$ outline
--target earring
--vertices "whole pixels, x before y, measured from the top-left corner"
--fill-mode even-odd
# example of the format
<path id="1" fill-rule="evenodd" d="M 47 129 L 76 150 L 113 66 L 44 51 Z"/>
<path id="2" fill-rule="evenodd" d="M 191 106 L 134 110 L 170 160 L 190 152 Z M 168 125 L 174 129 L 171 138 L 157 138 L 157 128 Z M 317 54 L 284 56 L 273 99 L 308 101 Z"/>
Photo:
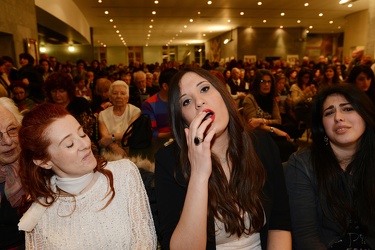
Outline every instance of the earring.
<path id="1" fill-rule="evenodd" d="M 327 147 L 329 144 L 329 139 L 325 134 L 324 138 L 324 142 Z"/>

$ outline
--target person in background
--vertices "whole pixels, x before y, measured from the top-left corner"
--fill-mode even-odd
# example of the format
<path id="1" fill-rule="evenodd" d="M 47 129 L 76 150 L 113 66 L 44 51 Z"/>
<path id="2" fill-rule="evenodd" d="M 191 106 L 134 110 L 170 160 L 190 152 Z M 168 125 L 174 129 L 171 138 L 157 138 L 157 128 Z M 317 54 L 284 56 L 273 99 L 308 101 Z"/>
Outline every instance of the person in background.
<path id="1" fill-rule="evenodd" d="M 45 59 L 41 59 L 40 61 L 39 59 L 39 64 L 38 69 L 43 78 L 43 82 L 45 82 L 49 75 L 50 76 L 53 72 L 51 68 L 50 63 L 49 61 Z"/>
<path id="2" fill-rule="evenodd" d="M 146 86 L 150 88 L 151 89 L 150 93 L 150 97 L 151 96 L 155 94 L 160 91 L 160 90 L 159 86 L 157 86 L 153 85 L 153 74 L 149 72 L 147 72 L 146 75 Z"/>
<path id="3" fill-rule="evenodd" d="M 94 130 L 95 120 L 91 110 L 89 101 L 82 97 L 75 96 L 75 85 L 70 75 L 66 73 L 56 72 L 49 76 L 44 85 L 45 94 L 47 98 L 47 102 L 60 105 L 68 110 L 79 122 L 82 126 L 85 133 L 96 143 Z M 93 148 L 96 153 L 97 149 Z M 93 147 L 96 145 L 93 143 Z"/>
<path id="4" fill-rule="evenodd" d="M 146 73 L 140 70 L 133 73 L 134 85 L 135 86 L 130 86 L 130 88 L 129 95 L 130 93 L 129 103 L 139 108 L 141 108 L 142 103 L 151 96 L 149 94 L 153 92 L 152 88 L 148 87 L 146 84 Z"/>
<path id="5" fill-rule="evenodd" d="M 10 88 L 10 84 L 11 84 L 6 73 L 5 74 L 6 61 L 0 58 L 0 97 L 12 97 L 12 93 Z"/>
<path id="6" fill-rule="evenodd" d="M 86 82 L 84 77 L 80 75 L 78 75 L 74 77 L 74 82 L 76 86 L 75 92 L 76 91 L 75 95 L 78 97 L 83 97 L 87 100 L 90 101 L 92 100 L 92 96 L 91 89 L 87 87 L 86 86 Z"/>
<path id="7" fill-rule="evenodd" d="M 17 74 L 18 70 L 17 69 L 14 65 L 14 62 L 12 58 L 8 56 L 2 56 L 1 59 L 3 59 L 5 62 L 4 68 L 6 76 L 9 82 L 13 81 L 17 79 Z"/>
<path id="8" fill-rule="evenodd" d="M 18 175 L 19 165 L 19 157 L 21 149 L 19 144 L 18 131 L 23 117 L 19 112 L 13 101 L 6 97 L 1 97 L 0 100 L 0 180 L 0 249 L 9 250 L 20 250 L 25 249 L 25 237 L 23 232 L 19 231 L 17 225 L 19 221 L 20 217 L 17 211 L 18 208 L 21 204 L 21 199 L 24 192 L 21 182 Z"/>
<path id="9" fill-rule="evenodd" d="M 93 112 L 96 116 L 103 110 L 111 106 L 112 106 L 112 104 L 109 99 L 109 89 L 111 85 L 111 81 L 105 78 L 99 78 L 96 82 L 95 91 L 95 95 L 93 96 L 93 100 L 91 104 L 91 108 Z"/>
<path id="10" fill-rule="evenodd" d="M 99 146 L 104 149 L 104 151 L 110 152 L 123 157 L 127 155 L 126 151 L 122 147 L 121 142 L 124 133 L 130 124 L 138 118 L 141 114 L 141 110 L 133 105 L 128 103 L 129 97 L 129 86 L 123 81 L 119 80 L 114 82 L 110 85 L 109 92 L 109 96 L 110 100 L 113 105 L 104 110 L 99 113 L 99 133 L 100 135 Z"/>
<path id="11" fill-rule="evenodd" d="M 27 97 L 28 96 L 27 89 L 24 83 L 20 81 L 14 81 L 11 86 L 11 87 L 13 94 L 13 100 L 17 106 L 20 113 L 23 114 L 27 112 L 33 108 L 36 105 L 34 101 Z"/>
<path id="12" fill-rule="evenodd" d="M 76 119 L 65 109 L 61 105 L 41 104 L 25 115 L 20 132 L 21 155 L 20 160 L 20 177 L 27 194 L 24 199 L 24 204 L 28 209 L 21 219 L 18 228 L 26 232 L 26 245 L 28 249 L 156 249 L 156 237 L 147 196 L 137 167 L 130 160 L 122 160 L 108 163 L 102 158 L 95 156 L 91 150 L 91 142 Z"/>
<path id="13" fill-rule="evenodd" d="M 179 71 L 173 68 L 165 70 L 161 72 L 159 79 L 160 91 L 146 100 L 142 105 L 141 110 L 142 110 L 142 114 L 146 115 L 150 117 L 152 130 L 153 130 L 153 138 L 166 137 L 170 137 L 171 133 L 169 123 L 168 105 L 169 107 L 168 98 L 168 93 L 170 81 L 173 76 Z"/>
<path id="14" fill-rule="evenodd" d="M 171 81 L 168 97 L 170 103 L 171 125 L 175 142 L 163 148 L 156 154 L 155 183 L 161 242 L 161 249 L 291 249 L 291 238 L 288 202 L 282 167 L 278 154 L 278 150 L 270 137 L 265 133 L 252 134 L 244 123 L 229 93 L 221 81 L 205 69 L 194 68 L 177 73 Z"/>
<path id="15" fill-rule="evenodd" d="M 375 105 L 375 78 L 374 73 L 369 66 L 360 65 L 358 66 L 353 67 L 348 77 L 347 82 L 357 85 L 360 89 L 366 93 Z"/>
<path id="16" fill-rule="evenodd" d="M 332 64 L 328 65 L 323 69 L 322 75 L 323 75 L 321 80 L 318 84 L 318 88 L 326 87 L 326 86 L 334 84 L 340 84 L 341 82 L 338 74 L 337 71 L 336 65 Z"/>
<path id="17" fill-rule="evenodd" d="M 19 57 L 21 68 L 18 70 L 17 75 L 17 80 L 21 80 L 27 86 L 27 90 L 29 94 L 29 98 L 33 100 L 34 102 L 39 103 L 43 103 L 45 98 L 42 87 L 44 82 L 42 76 L 34 66 L 34 59 L 30 54 L 26 53 L 23 53 L 19 55 Z"/>
<path id="18" fill-rule="evenodd" d="M 358 88 L 352 84 L 331 85 L 319 91 L 315 101 L 312 106 L 312 142 L 311 146 L 292 155 L 288 162 L 286 170 L 286 180 L 290 203 L 292 223 L 293 245 L 294 249 L 312 249 L 316 250 L 325 249 L 375 249 L 375 205 L 373 201 L 375 196 L 375 107 L 368 97 Z"/>

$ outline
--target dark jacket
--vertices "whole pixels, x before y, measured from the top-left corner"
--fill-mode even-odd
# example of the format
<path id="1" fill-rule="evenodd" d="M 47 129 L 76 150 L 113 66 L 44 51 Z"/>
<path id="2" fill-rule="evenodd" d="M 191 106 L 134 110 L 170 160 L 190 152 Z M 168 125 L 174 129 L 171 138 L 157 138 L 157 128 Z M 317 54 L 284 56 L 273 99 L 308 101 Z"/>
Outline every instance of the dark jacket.
<path id="1" fill-rule="evenodd" d="M 266 197 L 263 201 L 263 205 L 266 216 L 266 223 L 260 232 L 262 248 L 266 250 L 267 242 L 268 230 L 285 230 L 290 231 L 290 218 L 288 201 L 282 166 L 279 156 L 278 148 L 267 133 L 260 131 L 255 134 L 253 141 L 256 150 L 267 172 L 267 179 L 263 190 Z M 169 249 L 170 239 L 179 220 L 182 211 L 187 190 L 187 185 L 183 180 L 181 172 L 176 172 L 176 176 L 179 182 L 185 185 L 179 185 L 174 178 L 174 167 L 178 162 L 178 156 L 179 148 L 175 142 L 169 146 L 161 149 L 156 155 L 155 182 L 160 233 L 159 238 L 161 242 L 162 249 Z M 209 235 L 206 249 L 216 249 L 215 237 Z M 212 218 L 209 222 L 209 231 L 214 233 L 214 221 Z"/>

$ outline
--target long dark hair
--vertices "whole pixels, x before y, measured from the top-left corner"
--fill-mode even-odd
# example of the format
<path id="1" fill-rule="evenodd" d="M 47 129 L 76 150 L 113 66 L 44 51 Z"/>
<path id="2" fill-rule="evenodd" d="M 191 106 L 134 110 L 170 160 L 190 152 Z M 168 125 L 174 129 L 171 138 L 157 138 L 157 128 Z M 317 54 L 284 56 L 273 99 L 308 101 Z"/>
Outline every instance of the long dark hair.
<path id="1" fill-rule="evenodd" d="M 361 73 L 364 73 L 367 77 L 371 79 L 371 84 L 369 88 L 366 92 L 366 93 L 375 104 L 375 77 L 374 73 L 370 67 L 365 65 L 359 65 L 352 68 L 354 69 L 351 70 L 347 80 L 347 82 L 354 84 L 356 84 L 356 80 L 357 76 Z"/>
<path id="2" fill-rule="evenodd" d="M 272 75 L 271 71 L 265 69 L 261 69 L 256 72 L 256 74 L 253 83 L 251 84 L 250 91 L 251 93 L 254 97 L 257 103 L 262 110 L 272 114 L 273 108 L 274 99 L 277 95 L 277 88 L 274 76 Z M 266 74 L 267 75 L 269 76 L 271 80 L 271 88 L 270 92 L 266 95 L 261 94 L 260 92 L 260 88 L 261 82 Z"/>
<path id="3" fill-rule="evenodd" d="M 336 221 L 345 229 L 349 227 L 349 218 L 356 220 L 362 225 L 365 231 L 371 226 L 375 225 L 375 204 L 373 200 L 375 196 L 375 184 L 374 180 L 375 172 L 375 108 L 371 101 L 364 92 L 354 85 L 343 83 L 345 84 L 332 85 L 322 89 L 317 96 L 316 100 L 312 106 L 312 136 L 313 142 L 311 146 L 313 167 L 316 173 L 319 190 L 325 197 L 329 208 Z M 326 99 L 329 95 L 341 95 L 347 100 L 366 123 L 366 128 L 360 140 L 357 151 L 345 171 L 348 174 L 352 176 L 353 198 L 353 203 L 350 202 L 345 192 L 341 181 L 343 172 L 335 155 L 331 147 L 324 142 L 325 132 L 322 121 L 323 115 L 323 105 Z"/>
<path id="4" fill-rule="evenodd" d="M 212 173 L 210 177 L 208 190 L 209 194 L 208 207 L 208 218 L 214 217 L 224 223 L 226 231 L 232 235 L 250 234 L 260 231 L 264 222 L 264 214 L 261 200 L 262 196 L 261 191 L 265 182 L 266 174 L 262 164 L 256 154 L 250 137 L 250 133 L 239 114 L 231 96 L 221 81 L 208 71 L 198 68 L 193 68 L 177 73 L 172 80 L 169 88 L 170 118 L 172 130 L 177 144 L 180 149 L 180 159 L 176 170 L 180 169 L 187 184 L 189 180 L 191 168 L 188 157 L 188 149 L 184 130 L 186 123 L 183 119 L 179 100 L 180 94 L 180 81 L 185 74 L 190 72 L 199 75 L 211 83 L 214 88 L 218 90 L 221 94 L 229 114 L 228 133 L 230 134 L 229 143 L 226 155 L 228 159 L 232 161 L 231 178 L 228 182 L 218 156 L 213 154 L 211 155 L 212 161 Z M 250 215 L 251 227 L 246 229 L 243 216 L 246 211 Z"/>

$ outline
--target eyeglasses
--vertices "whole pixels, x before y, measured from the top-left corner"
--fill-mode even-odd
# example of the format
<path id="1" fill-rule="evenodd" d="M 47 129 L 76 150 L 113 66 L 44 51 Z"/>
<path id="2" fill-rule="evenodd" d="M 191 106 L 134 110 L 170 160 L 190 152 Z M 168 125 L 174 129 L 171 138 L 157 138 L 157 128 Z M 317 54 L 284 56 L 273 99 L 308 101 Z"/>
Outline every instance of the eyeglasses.
<path id="1" fill-rule="evenodd" d="M 4 137 L 5 132 L 9 137 L 14 137 L 18 136 L 18 127 L 10 127 L 7 131 L 4 132 L 0 132 L 0 141 L 2 141 Z"/>
<path id="2" fill-rule="evenodd" d="M 266 84 L 266 83 L 270 84 L 273 82 L 270 80 L 261 80 L 260 83 L 262 84 Z"/>

